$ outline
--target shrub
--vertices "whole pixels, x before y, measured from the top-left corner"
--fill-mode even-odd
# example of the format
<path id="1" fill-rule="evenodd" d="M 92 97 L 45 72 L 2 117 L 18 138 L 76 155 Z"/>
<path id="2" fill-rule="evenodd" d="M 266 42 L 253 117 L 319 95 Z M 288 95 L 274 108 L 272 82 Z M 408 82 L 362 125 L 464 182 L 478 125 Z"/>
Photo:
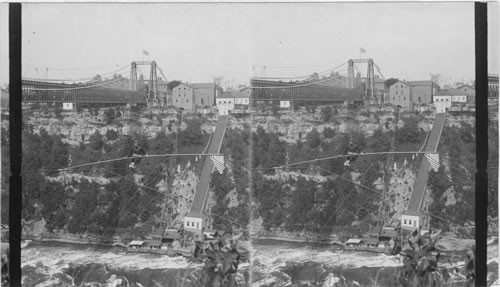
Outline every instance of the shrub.
<path id="1" fill-rule="evenodd" d="M 105 136 L 106 136 L 107 140 L 113 140 L 117 139 L 118 135 L 118 131 L 117 133 L 116 131 L 112 129 L 108 129 Z"/>

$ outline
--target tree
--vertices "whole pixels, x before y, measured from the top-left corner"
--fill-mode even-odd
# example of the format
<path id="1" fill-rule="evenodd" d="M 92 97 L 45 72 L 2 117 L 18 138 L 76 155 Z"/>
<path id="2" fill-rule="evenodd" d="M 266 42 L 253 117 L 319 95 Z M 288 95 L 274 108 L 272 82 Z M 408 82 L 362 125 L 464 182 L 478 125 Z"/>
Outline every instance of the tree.
<path id="1" fill-rule="evenodd" d="M 188 122 L 187 127 L 187 128 L 180 133 L 179 137 L 179 141 L 180 145 L 193 145 L 202 144 L 202 139 L 203 135 L 202 133 L 201 124 L 202 124 L 200 120 L 193 120 Z"/>
<path id="2" fill-rule="evenodd" d="M 296 184 L 296 188 L 292 194 L 291 203 L 288 212 L 287 225 L 290 230 L 299 230 L 309 222 L 311 218 L 310 213 L 314 206 L 314 195 L 317 188 L 317 184 L 313 181 L 308 180 L 300 176 Z"/>
<path id="3" fill-rule="evenodd" d="M 312 149 L 317 148 L 320 144 L 321 142 L 320 135 L 316 128 L 313 128 L 307 135 L 307 143 Z"/>
<path id="4" fill-rule="evenodd" d="M 272 112 L 275 117 L 278 117 L 279 115 L 279 110 L 280 110 L 279 106 L 279 102 L 277 101 L 272 101 Z"/>
<path id="5" fill-rule="evenodd" d="M 331 107 L 330 106 L 326 106 L 321 109 L 321 117 L 323 121 L 323 122 L 327 122 L 331 119 L 333 115 L 333 111 Z"/>
<path id="6" fill-rule="evenodd" d="M 327 127 L 325 127 L 323 131 L 323 136 L 326 138 L 333 138 L 335 135 L 335 130 L 331 128 Z"/>
<path id="7" fill-rule="evenodd" d="M 104 114 L 105 121 L 107 125 L 112 124 L 116 117 L 114 108 L 110 108 L 106 110 Z"/>
<path id="8" fill-rule="evenodd" d="M 100 130 L 96 130 L 89 138 L 90 146 L 93 150 L 101 150 L 104 145 L 104 141 L 102 136 L 99 131 Z"/>
<path id="9" fill-rule="evenodd" d="M 396 137 L 397 138 L 398 144 L 411 143 L 419 143 L 423 141 L 424 140 L 424 136 L 419 125 L 418 126 L 419 121 L 417 117 L 412 117 L 405 119 L 405 123 L 403 127 L 399 129 L 398 129 Z"/>
<path id="10" fill-rule="evenodd" d="M 106 132 L 105 137 L 106 135 L 107 140 L 116 140 L 118 138 L 118 134 L 115 130 L 111 129 L 108 129 Z"/>

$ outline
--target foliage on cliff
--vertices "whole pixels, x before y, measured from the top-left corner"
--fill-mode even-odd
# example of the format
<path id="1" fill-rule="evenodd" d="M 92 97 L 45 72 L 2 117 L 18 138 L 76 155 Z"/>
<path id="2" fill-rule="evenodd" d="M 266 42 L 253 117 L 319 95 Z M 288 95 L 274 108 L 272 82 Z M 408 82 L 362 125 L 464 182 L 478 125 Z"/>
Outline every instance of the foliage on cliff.
<path id="1" fill-rule="evenodd" d="M 213 226 L 217 229 L 227 230 L 231 230 L 231 226 L 235 225 L 238 227 L 246 227 L 249 221 L 249 196 L 248 192 L 249 184 L 249 157 L 250 133 L 248 128 L 241 130 L 231 129 L 226 131 L 225 138 L 223 143 L 222 152 L 227 155 L 225 159 L 230 161 L 230 169 L 226 168 L 223 174 L 219 174 L 217 170 L 212 174 L 211 186 L 215 195 L 215 205 L 212 209 Z M 230 206 L 230 200 L 227 196 L 233 189 L 235 192 L 236 205 Z"/>
<path id="2" fill-rule="evenodd" d="M 446 163 L 446 165 L 442 165 L 437 172 L 431 171 L 429 176 L 428 185 L 431 191 L 431 195 L 433 202 L 429 208 L 430 215 L 434 215 L 433 221 L 433 225 L 446 231 L 451 230 L 459 231 L 456 228 L 470 227 L 470 223 L 474 221 L 474 205 L 476 161 L 475 148 L 475 132 L 474 127 L 466 123 L 462 123 L 460 127 L 454 127 L 446 126 L 443 131 L 441 140 L 438 149 L 441 159 L 441 164 Z"/>
<path id="3" fill-rule="evenodd" d="M 160 227 L 160 220 L 165 196 L 157 190 L 157 185 L 161 180 L 170 179 L 167 175 L 174 173 L 171 169 L 177 167 L 171 163 L 176 161 L 170 157 L 142 158 L 136 169 L 137 173 L 131 172 L 128 166 L 131 161 L 127 158 L 135 140 L 150 154 L 173 154 L 176 135 L 159 132 L 156 137 L 148 139 L 144 134 L 135 134 L 131 136 L 118 135 L 114 140 L 104 136 L 97 131 L 87 137 L 87 142 L 83 137 L 80 146 L 72 147 L 64 144 L 61 137 L 57 135 L 50 135 L 42 128 L 38 135 L 29 130 L 23 131 L 23 219 L 28 220 L 45 218 L 48 231 L 63 229 L 73 233 L 90 233 L 100 235 L 111 235 L 120 230 L 138 235 L 150 233 L 153 228 Z M 200 122 L 195 120 L 177 136 L 184 144 L 178 148 L 178 153 L 193 152 L 202 152 L 208 135 L 202 132 Z M 107 163 L 91 165 L 62 172 L 59 170 L 72 166 L 107 160 L 116 160 Z M 101 179 L 99 184 L 95 179 Z M 6 151 L 2 146 L 2 152 Z"/>

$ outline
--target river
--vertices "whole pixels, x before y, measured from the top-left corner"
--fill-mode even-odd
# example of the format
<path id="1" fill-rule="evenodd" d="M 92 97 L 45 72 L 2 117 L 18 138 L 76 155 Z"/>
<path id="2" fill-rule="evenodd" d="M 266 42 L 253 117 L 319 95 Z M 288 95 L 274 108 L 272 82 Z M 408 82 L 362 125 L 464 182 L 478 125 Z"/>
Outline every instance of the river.
<path id="1" fill-rule="evenodd" d="M 192 286 L 184 279 L 202 267 L 202 263 L 193 263 L 182 257 L 171 257 L 149 254 L 128 253 L 121 247 L 53 242 L 34 242 L 22 249 L 22 258 L 23 286 L 181 286 L 183 281 L 185 286 Z M 338 287 L 347 284 L 362 286 L 372 286 L 374 282 L 384 282 L 394 276 L 401 264 L 398 257 L 375 253 L 361 252 L 345 252 L 330 245 L 288 242 L 269 240 L 257 240 L 252 242 L 252 263 L 241 263 L 237 278 L 240 282 L 244 282 L 244 277 L 251 273 L 253 286 L 323 286 L 325 281 L 336 282 Z M 489 246 L 488 261 L 494 272 L 498 273 L 498 243 Z M 453 264 L 463 264 L 459 255 Z"/>

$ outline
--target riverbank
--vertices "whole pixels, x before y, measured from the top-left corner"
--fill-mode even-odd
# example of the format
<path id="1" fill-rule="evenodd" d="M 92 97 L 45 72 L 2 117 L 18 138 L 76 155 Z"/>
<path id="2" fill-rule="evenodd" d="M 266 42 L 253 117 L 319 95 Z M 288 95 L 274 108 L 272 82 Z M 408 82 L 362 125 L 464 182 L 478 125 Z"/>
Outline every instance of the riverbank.
<path id="1" fill-rule="evenodd" d="M 94 245 L 114 247 L 124 247 L 122 248 L 128 247 L 124 244 L 115 242 L 114 244 L 109 241 L 101 240 L 97 240 L 89 238 L 78 238 L 58 237 L 54 236 L 46 237 L 37 237 L 25 236 L 22 240 L 31 240 L 34 242 L 54 242 L 71 244 L 88 245 Z"/>
<path id="2" fill-rule="evenodd" d="M 272 236 L 262 235 L 258 235 L 253 237 L 252 236 L 252 241 L 257 240 L 270 240 L 286 242 L 307 243 L 314 244 L 335 245 L 344 245 L 341 241 L 333 239 L 329 240 L 313 240 L 309 238 L 305 238 L 286 236 L 282 236 L 276 235 Z"/>
<path id="3" fill-rule="evenodd" d="M 294 236 L 288 235 L 266 233 L 268 234 L 255 234 L 252 236 L 252 240 L 272 240 L 284 242 L 292 242 L 303 243 L 316 244 L 335 245 L 339 245 L 343 246 L 343 242 L 333 237 L 329 237 L 324 239 L 315 238 L 311 236 L 305 237 Z M 449 237 L 441 237 L 436 244 L 436 248 L 441 251 L 446 252 L 452 252 L 454 251 L 459 252 L 464 251 L 471 248 L 475 245 L 475 239 L 465 239 Z"/>
<path id="4" fill-rule="evenodd" d="M 30 236 L 23 236 L 23 240 L 30 240 L 42 242 L 54 242 L 89 245 L 95 245 L 115 247 L 126 247 L 127 245 L 116 241 L 112 243 L 112 240 L 100 238 L 100 239 L 90 237 L 80 237 L 80 235 L 62 236 L 51 235 L 49 236 L 40 237 Z M 319 239 L 318 237 L 309 236 L 305 237 L 294 236 L 279 234 L 254 234 L 251 238 L 252 241 L 266 240 L 270 240 L 282 242 L 292 242 L 317 245 L 334 245 L 343 246 L 343 242 L 333 237 Z M 467 250 L 475 245 L 475 239 L 464 239 L 448 237 L 441 237 L 436 244 L 436 248 L 441 251 L 448 252 L 458 251 L 458 252 Z M 2 250 L 4 245 L 8 245 L 8 243 L 2 243 Z"/>

